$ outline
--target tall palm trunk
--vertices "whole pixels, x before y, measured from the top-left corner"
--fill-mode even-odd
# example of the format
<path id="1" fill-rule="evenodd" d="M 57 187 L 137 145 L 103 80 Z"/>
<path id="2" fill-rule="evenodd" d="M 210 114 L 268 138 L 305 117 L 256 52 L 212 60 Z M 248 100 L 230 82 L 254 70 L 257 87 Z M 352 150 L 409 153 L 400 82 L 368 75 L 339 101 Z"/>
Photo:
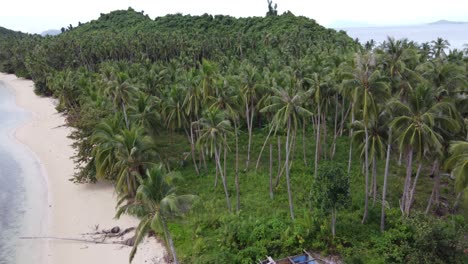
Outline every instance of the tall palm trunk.
<path id="1" fill-rule="evenodd" d="M 260 160 L 265 147 L 269 139 L 274 127 L 272 126 L 270 129 L 268 134 L 263 144 L 258 157 L 257 160 L 255 168 L 255 170 L 256 172 L 259 166 Z"/>
<path id="2" fill-rule="evenodd" d="M 322 117 L 323 135 L 322 144 L 320 144 L 323 145 L 320 155 L 321 157 L 323 152 L 323 158 L 326 159 L 327 159 L 327 133 L 326 118 L 325 114 L 327 111 L 327 106 L 325 109 L 325 112 L 322 113 Z"/>
<path id="3" fill-rule="evenodd" d="M 280 174 L 281 172 L 281 148 L 281 139 L 279 135 L 277 137 L 277 170 L 277 175 L 276 186 L 278 185 L 279 181 Z"/>
<path id="4" fill-rule="evenodd" d="M 250 108 L 248 102 L 246 102 L 246 118 L 248 133 L 248 146 L 247 153 L 246 166 L 245 170 L 248 170 L 251 156 L 251 149 L 252 137 L 253 117 L 254 111 L 253 106 L 253 102 L 251 99 Z"/>
<path id="5" fill-rule="evenodd" d="M 428 204 L 425 211 L 425 214 L 428 214 L 432 206 L 432 202 L 434 202 L 436 206 L 438 205 L 439 201 L 440 178 L 440 171 L 439 173 L 440 168 L 439 159 L 437 158 L 434 163 L 433 168 L 434 184 L 431 195 L 429 199 Z"/>
<path id="6" fill-rule="evenodd" d="M 405 182 L 404 187 L 403 194 L 400 203 L 400 208 L 403 214 L 405 214 L 406 210 L 406 204 L 407 199 L 409 199 L 408 195 L 409 191 L 411 178 L 412 172 L 412 166 L 413 152 L 413 148 L 414 147 L 410 146 L 407 151 L 406 157 L 407 161 L 407 165 Z"/>
<path id="7" fill-rule="evenodd" d="M 353 139 L 352 141 L 353 135 L 353 129 L 352 124 L 353 124 L 355 120 L 354 121 L 355 117 L 354 114 L 353 103 L 351 103 L 351 126 L 349 134 L 350 140 L 349 156 L 348 163 L 348 170 L 347 168 L 348 177 L 350 176 L 350 172 L 352 159 Z"/>
<path id="8" fill-rule="evenodd" d="M 173 261 L 174 264 L 178 264 L 179 263 L 178 260 L 176 253 L 175 247 L 173 242 L 172 237 L 168 229 L 165 218 L 163 217 L 161 217 L 161 222 L 165 235 L 167 242 L 169 245 L 170 250 L 172 255 Z"/>
<path id="9" fill-rule="evenodd" d="M 383 232 L 385 228 L 385 205 L 386 201 L 387 183 L 389 170 L 390 162 L 391 147 L 392 137 L 392 129 L 390 128 L 389 132 L 389 136 L 388 140 L 386 158 L 386 163 L 385 167 L 384 180 L 382 194 L 382 199 L 381 220 L 380 230 Z"/>
<path id="10" fill-rule="evenodd" d="M 337 95 L 335 95 L 335 109 L 334 126 L 334 132 L 332 146 L 331 148 L 330 159 L 333 159 L 335 154 L 336 148 L 336 142 L 338 134 L 338 102 Z"/>
<path id="11" fill-rule="evenodd" d="M 363 225 L 366 222 L 368 214 L 368 199 L 369 194 L 368 190 L 369 186 L 369 169 L 368 150 L 368 145 L 369 137 L 368 132 L 367 125 L 365 122 L 364 126 L 365 130 L 365 147 L 364 145 L 365 151 L 364 149 L 365 155 L 365 169 L 364 167 L 365 173 L 365 202 L 364 213 L 362 221 Z"/>
<path id="12" fill-rule="evenodd" d="M 231 211 L 231 204 L 227 187 L 227 184 L 225 175 L 223 174 L 223 170 L 221 165 L 219 152 L 217 147 L 215 146 L 215 157 L 216 161 L 215 161 L 218 167 L 218 170 L 221 177 L 225 193 L 228 210 Z M 216 145 L 216 139 L 214 142 L 215 144 Z"/>
<path id="13" fill-rule="evenodd" d="M 375 206 L 376 201 L 377 187 L 377 161 L 376 154 L 374 151 L 372 159 L 372 189 L 373 201 L 373 205 L 371 206 Z"/>
<path id="14" fill-rule="evenodd" d="M 285 148 L 286 154 L 285 161 L 286 171 L 286 175 L 287 187 L 289 204 L 291 219 L 294 220 L 294 213 L 292 197 L 290 182 L 290 172 L 289 163 L 290 149 L 289 144 L 291 129 L 291 117 L 288 117 L 287 132 L 286 143 Z"/>
<path id="15" fill-rule="evenodd" d="M 190 118 L 190 135 L 191 153 L 193 163 L 197 176 L 200 175 L 200 174 L 197 163 L 195 157 L 195 146 L 193 130 L 192 123 L 193 122 Z"/>
<path id="16" fill-rule="evenodd" d="M 234 121 L 235 133 L 235 141 L 236 147 L 235 145 L 236 151 L 235 171 L 235 176 L 236 194 L 236 210 L 239 211 L 240 209 L 240 197 L 239 178 L 239 155 L 238 132 L 237 123 L 238 122 Z"/>
<path id="17" fill-rule="evenodd" d="M 415 195 L 414 197 L 414 195 L 416 190 L 417 183 L 421 172 L 422 167 L 422 163 L 423 162 L 419 161 L 417 172 L 414 180 L 411 187 L 409 195 L 408 194 L 409 199 L 407 199 L 406 211 L 406 215 L 409 216 L 411 211 L 411 208 L 413 204 Z"/>
<path id="18" fill-rule="evenodd" d="M 320 138 L 320 126 L 321 108 L 319 103 L 317 111 L 317 123 L 316 128 L 317 126 L 316 133 L 316 143 L 315 141 L 316 147 L 315 152 L 314 171 L 314 175 L 315 179 L 317 177 L 318 163 L 319 156 Z"/>
<path id="19" fill-rule="evenodd" d="M 270 163 L 269 166 L 269 185 L 270 199 L 272 199 L 274 198 L 273 189 L 273 147 L 272 143 L 270 143 L 269 148 Z"/>
<path id="20" fill-rule="evenodd" d="M 331 223 L 332 227 L 332 233 L 334 239 L 336 234 L 335 228 L 336 226 L 336 209 L 334 208 L 332 208 L 332 215 L 331 213 L 332 218 L 331 221 L 332 219 Z"/>
<path id="21" fill-rule="evenodd" d="M 303 121 L 302 134 L 302 143 L 303 153 L 303 157 L 304 165 L 307 166 L 306 148 L 306 120 L 304 117 Z"/>
<path id="22" fill-rule="evenodd" d="M 128 128 L 129 130 L 129 126 L 130 126 L 126 111 L 125 106 L 123 101 L 122 100 L 121 105 L 124 115 L 124 118 L 127 130 Z"/>

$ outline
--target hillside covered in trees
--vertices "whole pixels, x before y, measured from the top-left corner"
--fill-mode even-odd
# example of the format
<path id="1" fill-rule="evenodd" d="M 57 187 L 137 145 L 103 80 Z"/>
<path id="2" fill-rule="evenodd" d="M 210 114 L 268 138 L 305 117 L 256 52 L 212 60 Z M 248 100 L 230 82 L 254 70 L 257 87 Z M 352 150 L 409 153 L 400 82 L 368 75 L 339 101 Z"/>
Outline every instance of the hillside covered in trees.
<path id="1" fill-rule="evenodd" d="M 440 38 L 428 44 L 389 38 L 377 46 L 371 41 L 362 46 L 344 33 L 322 27 L 309 18 L 295 16 L 289 12 L 279 15 L 271 3 L 266 17 L 238 18 L 219 15 L 194 16 L 175 14 L 153 19 L 132 9 L 102 14 L 97 20 L 65 28 L 56 36 L 27 35 L 0 28 L 0 70 L 34 80 L 37 93 L 59 99 L 58 110 L 66 114 L 69 125 L 76 128 L 70 136 L 75 140 L 76 162 L 80 169 L 73 180 L 85 184 L 103 180 L 112 180 L 119 195 L 117 216 L 131 214 L 141 218 L 134 250 L 145 235 L 155 233 L 164 238 L 175 263 L 252 263 L 267 256 L 282 257 L 299 253 L 304 249 L 327 255 L 338 255 L 347 263 L 461 263 L 466 260 L 468 161 L 468 51 L 448 50 L 448 42 Z"/>

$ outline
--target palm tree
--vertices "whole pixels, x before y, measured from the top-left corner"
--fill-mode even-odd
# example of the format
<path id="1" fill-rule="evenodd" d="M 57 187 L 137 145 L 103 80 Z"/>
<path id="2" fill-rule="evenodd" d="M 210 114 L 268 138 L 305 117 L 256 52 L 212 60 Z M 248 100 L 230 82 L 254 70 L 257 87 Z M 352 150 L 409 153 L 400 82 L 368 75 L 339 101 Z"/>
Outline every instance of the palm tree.
<path id="1" fill-rule="evenodd" d="M 225 119 L 225 113 L 216 109 L 206 111 L 200 120 L 194 122 L 194 124 L 200 131 L 200 136 L 198 140 L 197 145 L 201 147 L 208 147 L 210 155 L 215 154 L 215 164 L 221 176 L 225 193 L 228 210 L 231 211 L 231 204 L 227 186 L 227 180 L 222 168 L 220 158 L 220 153 L 222 148 L 228 148 L 227 143 L 225 139 L 225 135 L 231 133 L 231 125 L 229 120 Z"/>
<path id="2" fill-rule="evenodd" d="M 468 141 L 453 141 L 450 143 L 450 147 L 449 151 L 451 155 L 448 159 L 446 163 L 446 168 L 451 169 L 453 174 L 455 177 L 455 183 L 456 191 L 463 194 L 468 188 Z"/>
<path id="3" fill-rule="evenodd" d="M 364 129 L 364 134 L 365 138 L 364 143 L 364 151 L 365 161 L 364 165 L 365 175 L 365 204 L 362 222 L 363 224 L 367 220 L 368 208 L 369 161 L 368 155 L 369 137 L 369 133 L 368 129 L 372 120 L 378 116 L 377 105 L 387 98 L 388 90 L 388 85 L 384 81 L 380 71 L 376 69 L 376 63 L 375 56 L 371 53 L 365 53 L 363 54 L 357 54 L 355 58 L 355 66 L 352 72 L 348 73 L 348 79 L 344 85 L 352 88 L 353 109 L 355 111 L 362 116 L 362 122 Z"/>
<path id="4" fill-rule="evenodd" d="M 136 88 L 130 83 L 130 78 L 127 73 L 122 72 L 118 72 L 115 76 L 113 74 L 111 79 L 107 80 L 107 85 L 106 94 L 110 96 L 112 99 L 115 107 L 121 107 L 123 112 L 127 129 L 129 129 L 130 126 L 126 111 L 125 105 L 130 101 L 131 95 L 135 92 Z"/>
<path id="5" fill-rule="evenodd" d="M 259 74 L 257 72 L 257 68 L 249 64 L 245 64 L 242 68 L 241 77 L 241 88 L 243 96 L 242 98 L 244 102 L 245 108 L 245 113 L 246 123 L 248 131 L 248 142 L 247 151 L 246 166 L 246 170 L 248 169 L 251 157 L 252 132 L 253 128 L 253 122 L 256 109 L 255 109 L 258 98 L 260 78 Z"/>
<path id="6" fill-rule="evenodd" d="M 116 217 L 119 218 L 123 213 L 136 215 L 140 218 L 140 222 L 135 232 L 135 241 L 129 257 L 131 263 L 137 251 L 138 246 L 146 235 L 151 231 L 157 232 L 162 229 L 167 243 L 171 252 L 174 263 L 179 263 L 177 257 L 171 234 L 167 226 L 167 220 L 172 217 L 179 216 L 188 211 L 192 203 L 197 197 L 193 195 L 177 195 L 175 186 L 173 188 L 173 183 L 176 179 L 181 178 L 179 174 L 175 173 L 166 173 L 161 165 L 155 165 L 146 170 L 145 179 L 140 178 L 140 183 L 136 195 L 135 200 L 125 205 L 119 206 L 126 200 L 124 199 L 120 200 L 118 205 L 119 207 Z"/>
<path id="7" fill-rule="evenodd" d="M 409 216 L 413 200 L 419 172 L 412 182 L 413 157 L 415 153 L 418 164 L 418 172 L 422 165 L 423 156 L 428 149 L 440 153 L 442 149 L 440 127 L 444 127 L 445 130 L 451 131 L 455 131 L 460 127 L 454 118 L 454 107 L 450 102 L 444 101 L 437 102 L 434 91 L 426 85 L 420 85 L 410 93 L 409 102 L 405 104 L 398 100 L 393 100 L 390 104 L 395 110 L 397 115 L 390 125 L 396 133 L 400 151 L 406 153 L 407 165 L 406 176 L 403 193 L 400 203 L 400 207 L 404 215 Z"/>
<path id="8" fill-rule="evenodd" d="M 443 39 L 439 37 L 439 38 L 435 39 L 437 40 L 431 41 L 433 54 L 435 58 L 446 57 L 446 55 L 445 51 L 450 45 L 450 43 L 448 41 Z"/>
<path id="9" fill-rule="evenodd" d="M 113 166 L 118 170 L 116 182 L 116 189 L 121 192 L 128 193 L 130 197 L 134 197 L 136 190 L 138 187 L 137 179 L 140 175 L 144 174 L 145 168 L 151 165 L 156 155 L 152 138 L 144 134 L 144 129 L 141 127 L 133 126 L 129 129 L 123 129 L 120 133 L 115 136 L 115 142 L 116 146 L 115 153 L 116 161 Z"/>
<path id="10" fill-rule="evenodd" d="M 295 135 L 298 124 L 304 116 L 312 116 L 313 114 L 308 110 L 304 106 L 307 100 L 311 95 L 313 91 L 309 90 L 305 92 L 301 90 L 297 90 L 295 85 L 291 85 L 291 79 L 290 82 L 286 81 L 286 87 L 280 87 L 277 85 L 271 88 L 273 95 L 268 98 L 267 105 L 260 111 L 274 113 L 273 124 L 277 129 L 286 126 L 285 165 L 288 196 L 291 219 L 294 220 L 294 212 L 291 188 L 290 183 L 290 157 L 292 146 L 290 143 L 291 138 L 291 134 Z"/>
<path id="11" fill-rule="evenodd" d="M 92 150 L 92 156 L 96 171 L 96 176 L 97 180 L 101 180 L 106 179 L 115 180 L 115 175 L 118 174 L 114 165 L 116 161 L 116 152 L 117 146 L 116 137 L 119 132 L 124 128 L 124 124 L 122 124 L 122 115 L 116 114 L 115 116 L 99 123 L 94 130 L 91 136 L 91 142 L 94 146 Z"/>

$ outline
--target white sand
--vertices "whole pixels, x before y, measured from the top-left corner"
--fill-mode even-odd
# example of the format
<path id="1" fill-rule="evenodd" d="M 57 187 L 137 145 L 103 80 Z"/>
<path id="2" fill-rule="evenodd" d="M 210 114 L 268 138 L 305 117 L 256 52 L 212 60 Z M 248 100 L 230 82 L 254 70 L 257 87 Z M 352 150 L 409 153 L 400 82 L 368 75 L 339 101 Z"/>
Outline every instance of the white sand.
<path id="1" fill-rule="evenodd" d="M 65 118 L 55 110 L 55 101 L 50 98 L 43 98 L 33 94 L 33 81 L 19 79 L 15 76 L 0 73 L 0 79 L 9 84 L 15 91 L 17 105 L 32 113 L 32 118 L 16 131 L 16 136 L 18 140 L 28 146 L 37 156 L 45 174 L 48 188 L 47 236 L 77 238 L 82 238 L 81 233 L 92 232 L 95 226 L 99 224 L 99 229 L 108 229 L 114 226 L 124 228 L 137 226 L 138 222 L 136 218 L 125 216 L 118 220 L 113 219 L 115 213 L 116 197 L 112 185 L 107 183 L 91 184 L 75 184 L 69 180 L 73 175 L 75 168 L 72 158 L 74 151 L 71 146 L 72 140 L 67 137 L 72 129 L 65 126 Z M 128 263 L 128 256 L 131 248 L 126 246 L 102 244 L 95 244 L 57 240 L 39 240 L 45 243 L 43 258 L 43 263 L 60 264 L 81 264 L 106 263 L 113 264 Z M 153 238 L 148 238 L 139 248 L 133 263 L 164 263 L 163 258 L 165 251 L 163 246 Z M 28 234 L 32 236 L 42 235 L 44 234 Z"/>

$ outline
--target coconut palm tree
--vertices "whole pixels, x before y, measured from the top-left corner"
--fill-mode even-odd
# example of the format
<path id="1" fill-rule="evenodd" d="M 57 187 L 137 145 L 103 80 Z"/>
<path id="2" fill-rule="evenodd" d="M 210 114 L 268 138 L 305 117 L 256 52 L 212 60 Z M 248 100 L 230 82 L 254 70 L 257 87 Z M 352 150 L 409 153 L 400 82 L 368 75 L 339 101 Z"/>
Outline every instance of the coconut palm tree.
<path id="1" fill-rule="evenodd" d="M 144 127 L 133 126 L 129 129 L 124 129 L 115 136 L 115 146 L 116 144 L 115 155 L 116 161 L 113 166 L 116 168 L 117 172 L 116 185 L 116 189 L 121 192 L 127 193 L 130 197 L 134 197 L 138 184 L 137 179 L 140 175 L 144 174 L 145 168 L 152 164 L 156 154 L 152 138 L 144 134 Z"/>
<path id="2" fill-rule="evenodd" d="M 434 91 L 429 86 L 421 85 L 410 93 L 408 105 L 398 100 L 393 100 L 390 104 L 397 115 L 390 125 L 397 136 L 400 151 L 405 153 L 407 161 L 407 167 L 403 193 L 400 203 L 400 207 L 404 215 L 409 216 L 414 196 L 414 194 L 419 174 L 412 180 L 413 161 L 414 154 L 418 163 L 418 172 L 421 168 L 424 154 L 429 148 L 434 152 L 442 152 L 442 137 L 440 133 L 440 127 L 444 127 L 445 130 L 451 131 L 455 131 L 459 129 L 459 125 L 454 116 L 455 114 L 453 104 L 447 101 L 443 101 L 437 102 Z"/>
<path id="3" fill-rule="evenodd" d="M 198 139 L 197 145 L 200 147 L 206 147 L 209 151 L 211 156 L 214 152 L 215 158 L 215 165 L 220 173 L 225 193 L 228 210 L 231 211 L 231 204 L 228 190 L 227 185 L 227 181 L 226 176 L 223 171 L 223 167 L 221 165 L 220 157 L 220 153 L 222 148 L 228 148 L 225 135 L 227 134 L 231 134 L 231 124 L 229 120 L 225 118 L 225 113 L 217 109 L 213 109 L 211 110 L 207 110 L 199 120 L 194 122 L 194 126 L 196 126 L 199 130 L 200 136 Z"/>
<path id="4" fill-rule="evenodd" d="M 267 105 L 260 111 L 274 113 L 273 121 L 273 125 L 278 129 L 286 126 L 285 165 L 287 187 L 289 204 L 291 218 L 294 220 L 294 211 L 290 179 L 290 158 L 292 146 L 291 142 L 291 136 L 296 134 L 296 130 L 304 115 L 309 117 L 313 115 L 311 112 L 304 107 L 306 102 L 313 92 L 312 90 L 304 91 L 297 89 L 297 86 L 291 85 L 294 81 L 292 79 L 284 81 L 283 87 L 276 85 L 271 88 L 273 94 L 267 99 Z"/>
<path id="5" fill-rule="evenodd" d="M 362 53 L 356 55 L 354 62 L 354 68 L 351 73 L 347 73 L 348 77 L 344 85 L 352 89 L 353 110 L 362 117 L 362 124 L 364 128 L 364 150 L 365 190 L 365 200 L 364 213 L 362 223 L 366 223 L 368 212 L 369 162 L 368 154 L 369 150 L 369 133 L 368 129 L 372 120 L 377 117 L 378 114 L 377 105 L 382 103 L 388 96 L 388 86 L 380 72 L 376 67 L 376 59 L 373 53 Z"/>
<path id="6" fill-rule="evenodd" d="M 249 64 L 242 65 L 241 76 L 241 84 L 242 98 L 244 103 L 245 109 L 245 117 L 248 133 L 248 138 L 247 153 L 245 169 L 248 170 L 251 157 L 252 134 L 253 128 L 253 123 L 255 115 L 257 102 L 259 99 L 259 93 L 261 78 L 257 71 L 257 68 Z"/>
<path id="7" fill-rule="evenodd" d="M 179 173 L 165 173 L 162 165 L 154 165 L 146 170 L 145 178 L 140 178 L 140 185 L 137 190 L 135 200 L 123 205 L 122 204 L 127 200 L 121 199 L 118 204 L 119 208 L 116 217 L 118 218 L 123 214 L 127 214 L 136 215 L 140 218 L 140 222 L 135 232 L 135 241 L 129 257 L 131 263 L 137 251 L 139 245 L 147 234 L 151 232 L 159 232 L 161 228 L 171 253 L 174 263 L 179 263 L 171 234 L 167 226 L 167 221 L 173 217 L 182 215 L 190 209 L 191 205 L 196 198 L 194 195 L 178 195 L 176 192 L 177 189 L 172 185 L 174 181 L 181 178 Z"/>
<path id="8" fill-rule="evenodd" d="M 468 141 L 451 141 L 450 146 L 449 152 L 451 154 L 446 163 L 446 168 L 452 170 L 452 172 L 455 177 L 455 183 L 456 191 L 463 194 L 467 190 L 468 186 Z"/>
<path id="9" fill-rule="evenodd" d="M 127 114 L 125 105 L 131 100 L 131 96 L 137 89 L 131 84 L 129 75 L 124 72 L 119 72 L 115 75 L 112 75 L 111 79 L 107 80 L 106 94 L 111 97 L 114 104 L 115 108 L 121 107 L 123 112 L 127 129 L 129 129 L 130 125 Z"/>

